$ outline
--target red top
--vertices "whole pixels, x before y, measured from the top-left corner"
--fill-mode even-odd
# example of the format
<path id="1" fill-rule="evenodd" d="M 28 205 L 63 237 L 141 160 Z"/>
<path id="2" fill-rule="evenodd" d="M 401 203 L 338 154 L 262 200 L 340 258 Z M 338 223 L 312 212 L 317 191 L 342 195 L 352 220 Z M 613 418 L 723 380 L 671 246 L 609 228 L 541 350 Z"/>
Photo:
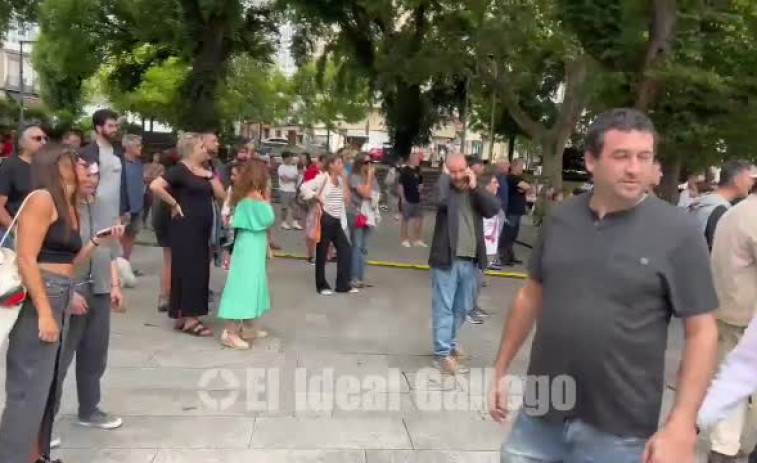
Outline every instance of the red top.
<path id="1" fill-rule="evenodd" d="M 315 178 L 320 172 L 318 165 L 314 163 L 315 164 L 312 164 L 307 168 L 303 174 L 303 182 L 306 182 L 311 180 Z"/>
<path id="2" fill-rule="evenodd" d="M 13 152 L 13 143 L 9 142 L 2 145 L 2 149 L 0 152 L 0 157 L 5 157 L 11 155 Z"/>

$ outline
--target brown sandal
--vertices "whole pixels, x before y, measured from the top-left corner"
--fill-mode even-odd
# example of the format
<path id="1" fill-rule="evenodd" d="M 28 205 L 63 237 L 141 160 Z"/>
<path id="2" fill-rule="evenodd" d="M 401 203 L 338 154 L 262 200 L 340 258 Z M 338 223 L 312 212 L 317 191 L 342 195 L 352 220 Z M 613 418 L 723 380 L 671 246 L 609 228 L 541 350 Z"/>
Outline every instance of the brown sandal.
<path id="1" fill-rule="evenodd" d="M 203 324 L 200 320 L 196 319 L 186 320 L 183 325 L 177 325 L 175 328 L 183 333 L 197 337 L 209 337 L 213 336 L 212 331 Z"/>

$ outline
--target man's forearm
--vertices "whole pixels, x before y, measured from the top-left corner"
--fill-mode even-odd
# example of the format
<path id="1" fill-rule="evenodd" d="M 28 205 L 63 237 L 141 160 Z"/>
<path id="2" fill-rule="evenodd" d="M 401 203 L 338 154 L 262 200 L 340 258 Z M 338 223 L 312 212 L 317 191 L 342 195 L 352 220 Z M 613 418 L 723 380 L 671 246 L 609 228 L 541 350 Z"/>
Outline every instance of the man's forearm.
<path id="1" fill-rule="evenodd" d="M 509 368 L 512 361 L 532 329 L 541 309 L 541 289 L 537 282 L 529 280 L 524 287 L 519 290 L 512 308 L 507 317 L 503 329 L 501 342 L 495 366 L 495 370 L 498 375 L 503 375 Z"/>
<path id="2" fill-rule="evenodd" d="M 12 222 L 12 218 L 8 213 L 4 207 L 0 207 L 0 227 L 5 228 L 5 229 L 9 228 Z"/>
<path id="3" fill-rule="evenodd" d="M 703 401 L 715 369 L 717 350 L 717 327 L 714 316 L 710 314 L 693 316 L 685 321 L 685 343 L 682 362 L 678 377 L 678 388 L 674 406 L 666 423 L 677 422 L 687 425 L 695 426 L 697 413 Z"/>
<path id="4" fill-rule="evenodd" d="M 5 228 L 9 228 L 12 222 L 12 218 L 6 209 L 6 206 L 8 198 L 5 196 L 0 196 L 0 227 Z"/>

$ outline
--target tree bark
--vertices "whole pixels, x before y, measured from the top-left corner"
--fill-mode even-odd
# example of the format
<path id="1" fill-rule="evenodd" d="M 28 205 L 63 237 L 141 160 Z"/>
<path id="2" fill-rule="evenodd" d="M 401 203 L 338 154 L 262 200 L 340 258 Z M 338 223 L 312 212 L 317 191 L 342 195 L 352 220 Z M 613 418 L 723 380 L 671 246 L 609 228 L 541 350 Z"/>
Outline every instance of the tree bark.
<path id="1" fill-rule="evenodd" d="M 218 84 L 225 78 L 231 51 L 230 46 L 231 40 L 230 19 L 218 14 L 203 15 L 197 0 L 182 0 L 183 18 L 190 26 L 196 41 L 192 62 L 192 67 L 182 88 L 182 93 L 184 110 L 179 116 L 179 128 L 186 130 L 197 131 L 216 130 L 220 128 L 220 116 L 216 107 L 215 95 Z"/>
<path id="2" fill-rule="evenodd" d="M 676 202 L 679 195 L 678 186 L 683 164 L 682 158 L 678 155 L 673 155 L 668 157 L 663 161 L 662 166 L 663 177 L 657 193 L 662 198 L 671 202 Z"/>
<path id="3" fill-rule="evenodd" d="M 514 157 L 516 138 L 516 136 L 517 135 L 513 134 L 509 136 L 508 141 L 508 158 L 511 163 Z"/>
<path id="4" fill-rule="evenodd" d="M 663 82 L 653 75 L 653 71 L 663 65 L 669 56 L 674 38 L 677 19 L 677 7 L 676 0 L 653 0 L 652 5 L 653 9 L 649 27 L 649 36 L 644 60 L 640 73 L 640 81 L 637 87 L 635 105 L 636 109 L 645 110 L 652 108 L 656 103 Z"/>

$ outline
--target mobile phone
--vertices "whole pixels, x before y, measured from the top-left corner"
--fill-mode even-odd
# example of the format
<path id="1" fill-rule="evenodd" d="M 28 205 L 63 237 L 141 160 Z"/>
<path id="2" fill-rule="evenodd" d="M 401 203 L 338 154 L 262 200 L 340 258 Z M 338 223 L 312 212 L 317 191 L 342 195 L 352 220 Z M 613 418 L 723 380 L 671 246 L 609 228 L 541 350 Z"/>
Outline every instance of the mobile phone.
<path id="1" fill-rule="evenodd" d="M 106 237 L 112 235 L 112 228 L 109 228 L 98 231 L 95 235 L 97 237 Z"/>

